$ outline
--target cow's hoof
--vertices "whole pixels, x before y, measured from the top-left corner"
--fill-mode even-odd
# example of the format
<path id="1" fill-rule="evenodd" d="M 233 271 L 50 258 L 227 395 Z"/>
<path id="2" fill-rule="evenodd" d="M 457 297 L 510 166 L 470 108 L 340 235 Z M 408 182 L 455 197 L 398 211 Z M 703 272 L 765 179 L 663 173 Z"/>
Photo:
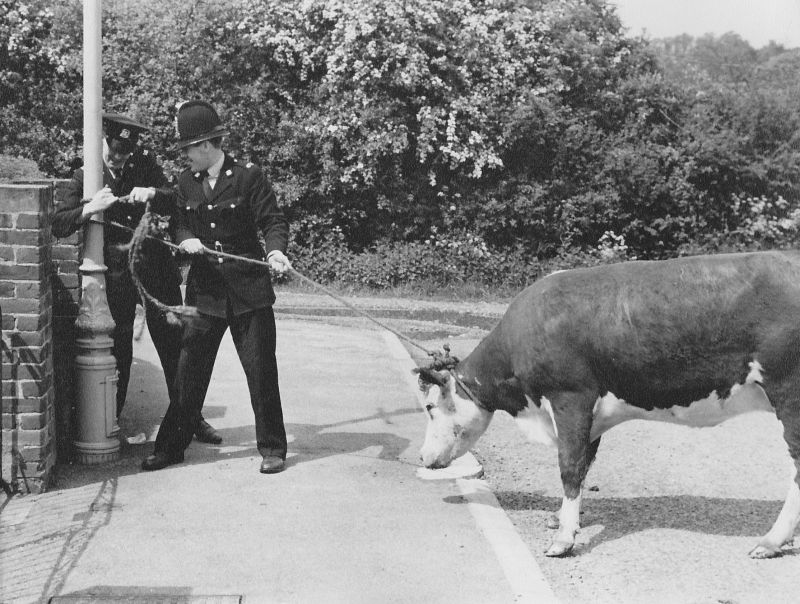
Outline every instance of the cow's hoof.
<path id="1" fill-rule="evenodd" d="M 571 542 L 559 541 L 554 541 L 549 548 L 545 553 L 546 556 L 551 557 L 563 557 L 569 555 L 572 551 L 575 544 Z"/>
<path id="2" fill-rule="evenodd" d="M 557 514 L 552 514 L 546 519 L 545 524 L 546 528 L 551 529 L 558 529 L 560 525 L 559 518 Z"/>
<path id="3" fill-rule="evenodd" d="M 780 557 L 782 553 L 780 549 L 771 547 L 765 545 L 759 544 L 749 552 L 749 557 L 756 559 L 767 559 L 771 558 Z"/>

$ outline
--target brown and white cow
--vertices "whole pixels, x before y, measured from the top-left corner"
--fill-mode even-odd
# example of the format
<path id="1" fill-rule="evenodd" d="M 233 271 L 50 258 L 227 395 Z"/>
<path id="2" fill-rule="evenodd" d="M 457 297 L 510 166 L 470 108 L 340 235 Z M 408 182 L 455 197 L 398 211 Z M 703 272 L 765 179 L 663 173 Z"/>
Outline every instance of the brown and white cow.
<path id="1" fill-rule="evenodd" d="M 426 408 L 430 419 L 421 453 L 425 467 L 442 468 L 469 450 L 487 428 L 496 410 L 513 415 L 530 437 L 556 445 L 565 498 L 558 516 L 559 529 L 546 555 L 561 556 L 571 552 L 578 529 L 582 484 L 605 431 L 628 419 L 650 419 L 696 426 L 713 426 L 732 416 L 752 409 L 746 401 L 762 400 L 761 409 L 777 412 L 794 465 L 794 474 L 786 501 L 774 525 L 749 554 L 757 558 L 775 557 L 792 537 L 800 519 L 800 252 L 761 252 L 693 257 L 662 261 L 638 261 L 555 273 L 537 281 L 514 298 L 503 318 L 473 352 L 449 371 L 420 369 L 420 381 L 427 385 Z M 767 398 L 742 395 L 747 390 L 762 389 Z"/>

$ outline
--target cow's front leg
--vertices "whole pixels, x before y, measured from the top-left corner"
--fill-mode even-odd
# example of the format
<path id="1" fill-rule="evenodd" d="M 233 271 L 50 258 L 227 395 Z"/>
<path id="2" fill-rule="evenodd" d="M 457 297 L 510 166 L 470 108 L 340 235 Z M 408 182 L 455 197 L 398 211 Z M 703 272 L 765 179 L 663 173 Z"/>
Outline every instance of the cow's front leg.
<path id="1" fill-rule="evenodd" d="M 794 532 L 800 521 L 800 488 L 796 469 L 794 469 L 786 499 L 778 517 L 770 530 L 749 553 L 750 557 L 759 559 L 776 557 L 781 555 L 781 547 L 786 543 L 792 540 Z"/>
<path id="2" fill-rule="evenodd" d="M 552 557 L 564 556 L 571 552 L 575 543 L 575 537 L 580 527 L 580 511 L 583 482 L 599 445 L 599 439 L 593 443 L 589 441 L 592 417 L 592 404 L 597 397 L 594 393 L 579 393 L 571 392 L 555 395 L 551 399 L 558 440 L 558 456 L 564 495 L 558 517 L 558 530 L 545 555 Z"/>
<path id="3" fill-rule="evenodd" d="M 560 524 L 560 517 L 562 513 L 567 513 L 563 511 L 567 503 L 566 498 L 563 498 L 561 508 L 559 512 L 555 512 L 549 516 L 545 522 L 546 528 L 555 530 L 559 528 Z M 589 445 L 587 453 L 588 457 L 588 462 L 587 473 L 596 456 L 600 442 L 600 437 L 599 437 Z M 582 513 L 579 509 L 579 514 Z"/>
<path id="4" fill-rule="evenodd" d="M 769 558 L 781 555 L 781 547 L 793 539 L 794 533 L 800 521 L 800 402 L 795 394 L 800 390 L 800 374 L 782 384 L 765 384 L 764 389 L 770 401 L 774 404 L 778 417 L 783 425 L 783 435 L 793 462 L 792 474 L 787 495 L 782 509 L 769 532 L 761 538 L 756 546 L 748 554 L 753 558 Z"/>

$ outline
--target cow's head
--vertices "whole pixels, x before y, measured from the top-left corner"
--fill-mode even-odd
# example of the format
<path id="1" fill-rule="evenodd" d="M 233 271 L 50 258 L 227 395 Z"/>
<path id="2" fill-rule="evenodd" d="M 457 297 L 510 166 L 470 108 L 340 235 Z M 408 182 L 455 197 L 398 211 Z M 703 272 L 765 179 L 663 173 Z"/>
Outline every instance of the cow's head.
<path id="1" fill-rule="evenodd" d="M 456 381 L 448 371 L 438 371 L 423 368 L 418 370 L 421 386 L 426 393 L 425 400 L 425 409 L 429 418 L 425 439 L 420 452 L 423 463 L 428 468 L 440 468 L 448 466 L 453 460 L 466 453 L 486 430 L 492 418 L 493 414 L 471 400 L 467 394 L 457 388 Z"/>

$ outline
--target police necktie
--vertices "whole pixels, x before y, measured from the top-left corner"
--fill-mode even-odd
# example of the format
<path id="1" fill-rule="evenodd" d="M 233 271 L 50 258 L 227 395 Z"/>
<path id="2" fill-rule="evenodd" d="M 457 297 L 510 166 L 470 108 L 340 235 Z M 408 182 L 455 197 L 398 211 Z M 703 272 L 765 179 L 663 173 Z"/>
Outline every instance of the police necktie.
<path id="1" fill-rule="evenodd" d="M 213 195 L 213 191 L 210 185 L 209 180 L 209 175 L 207 171 L 203 171 L 202 175 L 202 185 L 203 191 L 207 199 L 211 199 Z"/>

